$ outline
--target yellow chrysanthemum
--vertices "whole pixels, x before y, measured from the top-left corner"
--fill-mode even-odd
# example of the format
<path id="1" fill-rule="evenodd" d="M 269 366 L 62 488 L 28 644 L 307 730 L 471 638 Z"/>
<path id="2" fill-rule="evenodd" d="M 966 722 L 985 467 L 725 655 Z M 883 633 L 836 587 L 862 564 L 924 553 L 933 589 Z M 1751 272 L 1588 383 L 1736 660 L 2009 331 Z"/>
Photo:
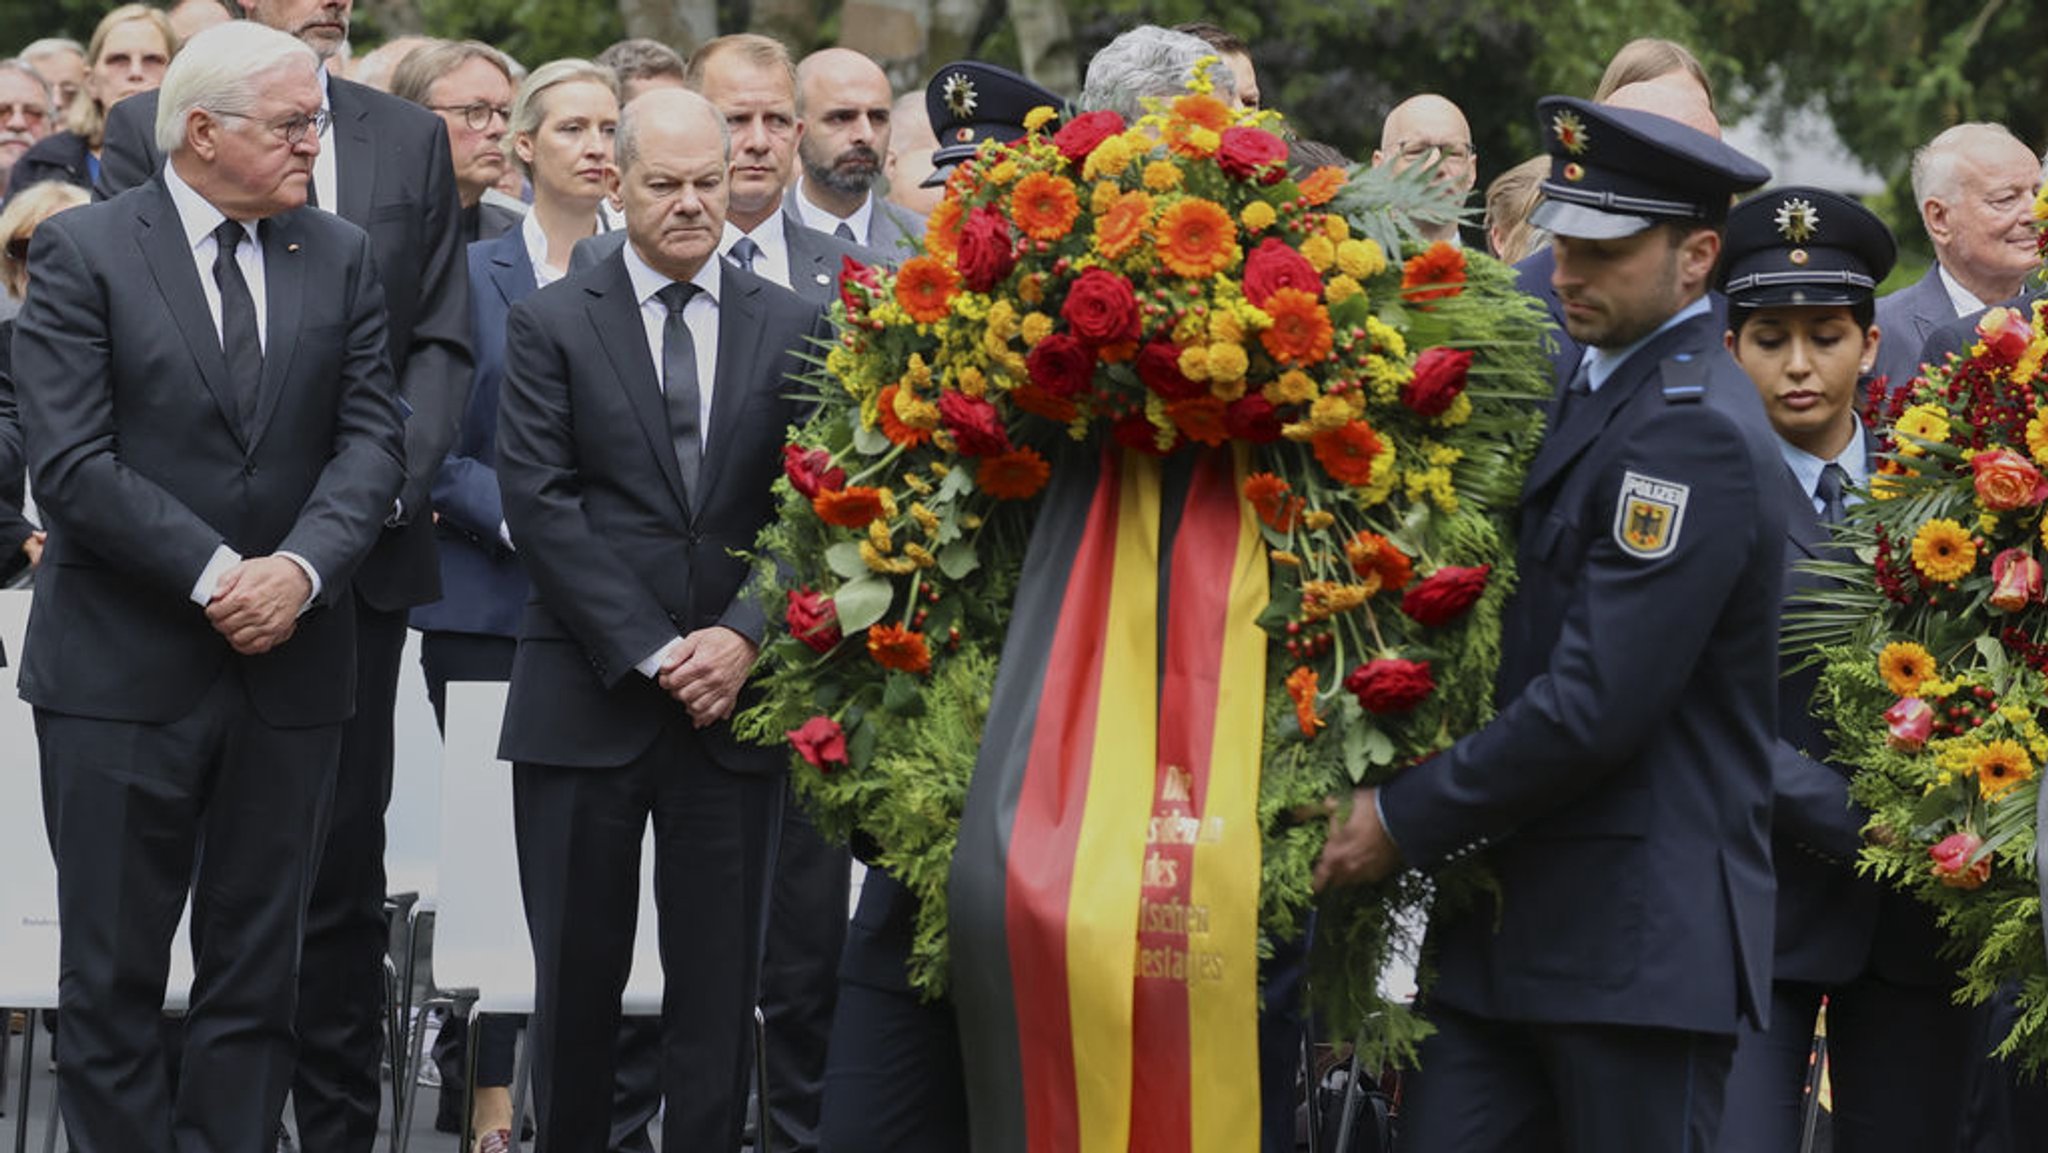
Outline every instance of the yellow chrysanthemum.
<path id="1" fill-rule="evenodd" d="M 1247 354 L 1241 345 L 1228 343 L 1214 343 L 1208 346 L 1208 358 L 1209 379 L 1213 382 L 1223 382 L 1242 381 L 1249 367 Z"/>
<path id="2" fill-rule="evenodd" d="M 1912 440 L 1900 440 L 1900 450 L 1907 455 L 1918 455 L 1925 450 L 1923 445 L 1915 442 L 1944 443 L 1948 439 L 1950 428 L 1946 412 L 1938 406 L 1927 404 L 1915 404 L 1902 413 L 1895 425 L 1895 431 Z"/>
<path id="3" fill-rule="evenodd" d="M 1972 768 L 1978 780 L 1980 794 L 1987 800 L 1997 800 L 2025 781 L 2034 778 L 2035 767 L 2026 750 L 2014 740 L 1993 740 L 1979 750 L 1972 759 Z"/>
<path id="4" fill-rule="evenodd" d="M 1143 173 L 1143 182 L 1148 189 L 1160 192 L 1173 190 L 1181 184 L 1183 174 L 1179 166 L 1167 160 L 1155 160 L 1146 164 Z"/>
<path id="5" fill-rule="evenodd" d="M 1058 113 L 1056 109 L 1048 105 L 1040 105 L 1031 109 L 1024 118 L 1023 125 L 1027 132 L 1037 132 L 1057 117 Z"/>
<path id="6" fill-rule="evenodd" d="M 1384 502 L 1390 497 L 1399 477 L 1396 446 L 1391 439 L 1383 440 L 1380 452 L 1373 458 L 1370 478 L 1367 484 L 1357 492 L 1356 498 L 1359 505 L 1368 508 Z"/>
<path id="7" fill-rule="evenodd" d="M 1183 349 L 1178 359 L 1178 367 L 1181 373 L 1191 381 L 1200 382 L 1208 381 L 1210 375 L 1209 354 L 1209 347 L 1205 345 L 1193 345 Z"/>
<path id="8" fill-rule="evenodd" d="M 1349 239 L 1351 234 L 1348 222 L 1343 216 L 1337 213 L 1326 213 L 1323 218 L 1323 228 L 1326 235 L 1334 242 L 1341 243 Z"/>
<path id="9" fill-rule="evenodd" d="M 1302 514 L 1302 523 L 1304 527 L 1312 531 L 1321 531 L 1330 527 L 1335 523 L 1335 515 L 1321 509 L 1309 509 Z"/>
<path id="10" fill-rule="evenodd" d="M 1015 181 L 1019 174 L 1019 167 L 1015 161 L 1007 159 L 987 169 L 985 176 L 986 181 L 994 185 L 1000 186 L 1009 184 Z"/>
<path id="11" fill-rule="evenodd" d="M 1236 314 L 1227 309 L 1218 308 L 1211 313 L 1207 327 L 1208 336 L 1211 343 L 1243 344 L 1245 338 L 1244 324 Z"/>
<path id="12" fill-rule="evenodd" d="M 862 541 L 859 546 L 859 554 L 865 566 L 872 571 L 887 575 L 903 575 L 916 571 L 918 567 L 916 560 L 906 557 L 893 557 L 887 556 L 876 550 L 870 542 Z"/>
<path id="13" fill-rule="evenodd" d="M 1131 146 L 1120 136 L 1113 136 L 1102 141 L 1089 155 L 1083 166 L 1083 177 L 1091 181 L 1120 176 L 1128 167 L 1134 156 Z"/>
<path id="14" fill-rule="evenodd" d="M 1302 563 L 1300 556 L 1290 551 L 1281 550 L 1271 550 L 1268 557 L 1273 563 L 1293 568 L 1300 568 Z"/>
<path id="15" fill-rule="evenodd" d="M 1276 405 L 1307 403 L 1318 394 L 1317 384 L 1307 374 L 1299 370 L 1289 370 L 1263 388 L 1263 394 L 1268 401 Z"/>
<path id="16" fill-rule="evenodd" d="M 961 392 L 971 397 L 980 398 L 986 394 L 986 378 L 980 369 L 970 364 L 957 369 L 954 378 L 954 385 Z"/>
<path id="17" fill-rule="evenodd" d="M 1272 226 L 1277 221 L 1277 214 L 1271 205 L 1264 201 L 1256 200 L 1246 206 L 1240 213 L 1240 219 L 1247 231 L 1256 233 Z"/>
<path id="18" fill-rule="evenodd" d="M 1956 521 L 1946 518 L 1935 518 L 1923 524 L 1915 535 L 1911 549 L 1914 567 L 1927 582 L 1939 584 L 1950 584 L 1960 580 L 1974 569 L 1977 552 L 1975 541 L 1966 529 Z"/>
<path id="19" fill-rule="evenodd" d="M 915 502 L 910 506 L 908 513 L 912 520 L 927 537 L 935 537 L 941 529 L 941 518 L 921 502 Z"/>
<path id="20" fill-rule="evenodd" d="M 1335 265 L 1337 257 L 1335 244 L 1325 235 L 1311 235 L 1302 242 L 1299 249 L 1302 256 L 1319 272 L 1326 272 Z"/>
<path id="21" fill-rule="evenodd" d="M 1054 330 L 1055 322 L 1049 315 L 1033 312 L 1024 316 L 1020 324 L 1020 333 L 1027 346 L 1035 346 Z"/>
<path id="22" fill-rule="evenodd" d="M 1308 621 L 1319 621 L 1357 608 L 1369 599 L 1370 591 L 1363 585 L 1317 580 L 1304 582 L 1302 589 L 1302 615 Z"/>
<path id="23" fill-rule="evenodd" d="M 1348 239 L 1341 242 L 1337 250 L 1337 265 L 1343 273 L 1361 280 L 1368 280 L 1383 273 L 1387 266 L 1386 256 L 1382 248 L 1374 241 L 1369 239 Z"/>
<path id="24" fill-rule="evenodd" d="M 1434 422 L 1441 427 L 1452 428 L 1465 424 L 1470 420 L 1473 412 L 1473 404 L 1469 393 L 1460 393 L 1451 404 Z"/>
<path id="25" fill-rule="evenodd" d="M 1113 181 L 1104 180 L 1094 183 L 1090 193 L 1090 213 L 1098 217 L 1107 212 L 1121 194 L 1121 187 Z"/>
<path id="26" fill-rule="evenodd" d="M 1407 348 L 1403 334 L 1375 316 L 1369 316 L 1366 323 L 1367 335 L 1373 346 L 1387 356 L 1398 360 L 1405 359 L 1407 355 Z"/>
<path id="27" fill-rule="evenodd" d="M 1878 660 L 1879 671 L 1891 691 L 1902 697 L 1915 695 L 1935 675 L 1935 662 L 1926 648 L 1914 642 L 1892 642 L 1883 649 Z"/>
<path id="28" fill-rule="evenodd" d="M 1457 512 L 1459 503 L 1454 486 L 1452 473 L 1447 467 L 1433 465 L 1424 469 L 1406 471 L 1404 478 L 1404 493 L 1410 502 L 1419 502 L 1426 499 L 1447 515 Z"/>
<path id="29" fill-rule="evenodd" d="M 1325 297 L 1329 304 L 1336 305 L 1362 293 L 1364 288 L 1358 281 L 1348 274 L 1340 274 L 1329 281 L 1326 286 Z M 1340 264 L 1342 258 L 1340 253 Z"/>

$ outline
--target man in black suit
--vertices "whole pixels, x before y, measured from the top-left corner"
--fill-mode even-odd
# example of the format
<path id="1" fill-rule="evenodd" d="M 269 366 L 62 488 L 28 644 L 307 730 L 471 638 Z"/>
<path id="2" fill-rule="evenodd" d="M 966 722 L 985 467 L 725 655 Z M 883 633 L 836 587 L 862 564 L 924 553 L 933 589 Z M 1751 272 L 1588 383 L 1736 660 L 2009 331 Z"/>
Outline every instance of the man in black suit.
<path id="1" fill-rule="evenodd" d="M 1516 589 L 1503 618 L 1497 718 L 1439 755 L 1355 796 L 1317 864 L 1317 882 L 1380 879 L 1403 861 L 1426 870 L 1484 851 L 1499 896 L 1433 914 L 1430 935 L 1439 973 L 1426 1012 L 1438 1031 L 1423 1043 L 1403 1111 L 1403 1146 L 1422 1153 L 1560 1149 L 1594 1153 L 1713 1148 L 1739 1023 L 1763 1024 L 1768 1006 L 1774 895 L 1769 843 L 1786 484 L 1757 391 L 1727 355 L 1705 297 L 1731 195 L 1768 179 L 1765 168 L 1704 134 L 1661 116 L 1551 96 L 1537 107 L 1553 166 L 1533 221 L 1553 234 L 1566 325 L 1588 349 L 1523 482 Z"/>
<path id="2" fill-rule="evenodd" d="M 504 177 L 509 161 L 502 146 L 516 89 L 508 61 L 499 50 L 475 40 L 436 42 L 414 50 L 401 61 L 393 72 L 391 94 L 437 112 L 447 129 L 457 191 L 461 206 L 460 231 L 463 245 L 494 238 L 518 226 L 523 214 L 484 197 Z"/>
<path id="3" fill-rule="evenodd" d="M 368 232 L 387 306 L 387 344 L 405 414 L 406 482 L 352 588 L 357 602 L 357 710 L 348 726 L 300 964 L 299 1065 L 292 1092 L 302 1146 L 310 1153 L 365 1153 L 377 1130 L 384 952 L 389 938 L 384 917 L 383 817 L 391 789 L 394 705 L 408 609 L 440 595 L 429 505 L 431 482 L 455 435 L 471 378 L 467 285 L 447 134 L 438 117 L 416 105 L 326 74 L 319 73 L 330 120 L 314 170 L 310 200 Z M 101 161 L 100 192 L 106 196 L 148 180 L 162 164 L 151 133 L 158 97 L 146 92 L 117 104 L 109 115 Z M 240 0 L 247 17 L 298 37 L 326 61 L 346 39 L 352 0 Z"/>
<path id="4" fill-rule="evenodd" d="M 346 720 L 357 706 L 354 576 L 403 482 L 401 419 L 386 351 L 385 307 L 370 246 L 360 229 L 303 208 L 323 121 L 316 56 L 298 41 L 253 24 L 230 24 L 196 36 L 165 75 L 158 137 L 173 147 L 164 172 L 112 201 L 50 218 L 34 235 L 35 285 L 15 330 L 14 362 L 36 493 L 52 534 L 30 621 L 20 690 L 36 712 L 48 829 L 58 868 L 63 940 L 61 1106 L 75 1150 L 262 1150 L 271 1142 L 291 1075 L 299 943 Z M 189 891 L 197 971 L 174 1098 L 157 1031 L 172 939 Z"/>
<path id="5" fill-rule="evenodd" d="M 641 96 L 622 115 L 617 144 L 629 242 L 621 252 L 526 299 L 511 310 L 497 456 L 505 520 L 536 588 L 520 628 L 500 755 L 514 762 L 515 824 L 537 979 L 534 1038 L 543 1075 L 539 1140 L 546 1149 L 602 1149 L 609 1129 L 619 999 L 631 955 L 642 828 L 652 815 L 666 992 L 663 1017 L 664 1149 L 726 1149 L 738 1143 L 765 874 L 786 753 L 736 742 L 727 724 L 767 623 L 737 556 L 771 517 L 784 429 L 799 416 L 787 379 L 827 329 L 817 308 L 715 257 L 727 201 L 728 144 L 722 116 L 697 94 L 669 89 Z"/>

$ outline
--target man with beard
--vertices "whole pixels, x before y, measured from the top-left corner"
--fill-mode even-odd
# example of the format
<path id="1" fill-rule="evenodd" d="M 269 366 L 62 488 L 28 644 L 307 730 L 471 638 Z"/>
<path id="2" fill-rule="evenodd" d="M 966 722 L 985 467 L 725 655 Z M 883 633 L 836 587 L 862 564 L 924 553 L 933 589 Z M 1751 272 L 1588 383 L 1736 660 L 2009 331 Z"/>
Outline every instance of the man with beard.
<path id="1" fill-rule="evenodd" d="M 6 189 L 15 163 L 34 144 L 47 135 L 53 118 L 50 86 L 34 70 L 17 60 L 0 60 L 0 189 Z M 14 306 L 11 297 L 0 300 L 0 318 L 12 313 Z"/>
<path id="2" fill-rule="evenodd" d="M 786 206 L 811 228 L 896 256 L 907 239 L 923 236 L 924 220 L 876 195 L 890 145 L 892 94 L 886 74 L 868 57 L 846 48 L 830 48 L 808 55 L 797 65 L 797 113 L 804 126 L 797 148 L 804 172 L 787 194 Z"/>

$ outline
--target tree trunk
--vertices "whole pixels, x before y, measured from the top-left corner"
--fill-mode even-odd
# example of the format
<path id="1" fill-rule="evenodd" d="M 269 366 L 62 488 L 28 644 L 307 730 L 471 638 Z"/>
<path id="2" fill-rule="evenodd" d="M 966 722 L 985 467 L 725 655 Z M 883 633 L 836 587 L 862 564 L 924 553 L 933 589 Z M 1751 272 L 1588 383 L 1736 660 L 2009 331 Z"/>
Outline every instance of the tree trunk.
<path id="1" fill-rule="evenodd" d="M 975 37 L 984 9 L 997 0 L 929 0 L 928 32 L 926 46 L 927 72 L 972 55 L 977 47 Z"/>
<path id="2" fill-rule="evenodd" d="M 1077 93 L 1080 86 L 1080 72 L 1074 49 L 1071 26 L 1064 0 L 1009 0 L 1009 9 L 1017 38 L 1023 71 L 1028 77 L 1054 91 L 1071 95 Z"/>
<path id="3" fill-rule="evenodd" d="M 669 45 L 687 58 L 700 44 L 719 35 L 716 0 L 618 0 L 618 8 L 627 37 L 648 37 Z"/>
<path id="4" fill-rule="evenodd" d="M 931 0 L 846 0 L 840 15 L 840 46 L 864 53 L 876 61 L 888 75 L 894 89 L 900 93 L 923 83 L 928 64 L 926 22 Z"/>
<path id="5" fill-rule="evenodd" d="M 819 31 L 819 13 L 810 0 L 752 0 L 748 31 L 776 38 L 790 47 L 793 56 L 800 59 L 814 48 L 822 46 Z"/>

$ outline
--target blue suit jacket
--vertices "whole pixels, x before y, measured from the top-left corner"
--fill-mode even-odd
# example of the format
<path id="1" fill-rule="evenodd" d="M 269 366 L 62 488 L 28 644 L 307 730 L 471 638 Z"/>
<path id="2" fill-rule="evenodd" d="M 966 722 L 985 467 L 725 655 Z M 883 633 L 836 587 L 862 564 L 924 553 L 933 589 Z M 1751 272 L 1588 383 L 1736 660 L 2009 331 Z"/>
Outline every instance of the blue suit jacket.
<path id="1" fill-rule="evenodd" d="M 1767 1014 L 1774 904 L 1769 838 L 1785 524 L 1786 472 L 1754 387 L 1723 351 L 1719 325 L 1709 314 L 1686 321 L 1646 343 L 1544 440 L 1526 476 L 1517 548 L 1519 584 L 1504 616 L 1497 719 L 1440 755 L 1393 778 L 1379 798 L 1389 829 L 1409 863 L 1425 869 L 1483 849 L 1500 884 L 1500 900 L 1435 918 L 1430 933 L 1440 976 L 1431 996 L 1459 1010 L 1496 1019 L 1651 1026 L 1732 1034 L 1743 1016 L 1760 1022 Z M 1661 501 L 1665 534 L 1625 547 L 1624 529 L 1655 527 Z"/>
<path id="2" fill-rule="evenodd" d="M 476 356 L 476 375 L 455 440 L 434 481 L 432 492 L 443 598 L 412 610 L 411 626 L 424 630 L 515 637 L 530 585 L 516 553 L 498 535 L 503 512 L 496 468 L 496 440 L 499 400 L 505 367 L 506 321 L 512 306 L 536 291 L 536 277 L 518 228 L 467 246 L 472 341 Z"/>

